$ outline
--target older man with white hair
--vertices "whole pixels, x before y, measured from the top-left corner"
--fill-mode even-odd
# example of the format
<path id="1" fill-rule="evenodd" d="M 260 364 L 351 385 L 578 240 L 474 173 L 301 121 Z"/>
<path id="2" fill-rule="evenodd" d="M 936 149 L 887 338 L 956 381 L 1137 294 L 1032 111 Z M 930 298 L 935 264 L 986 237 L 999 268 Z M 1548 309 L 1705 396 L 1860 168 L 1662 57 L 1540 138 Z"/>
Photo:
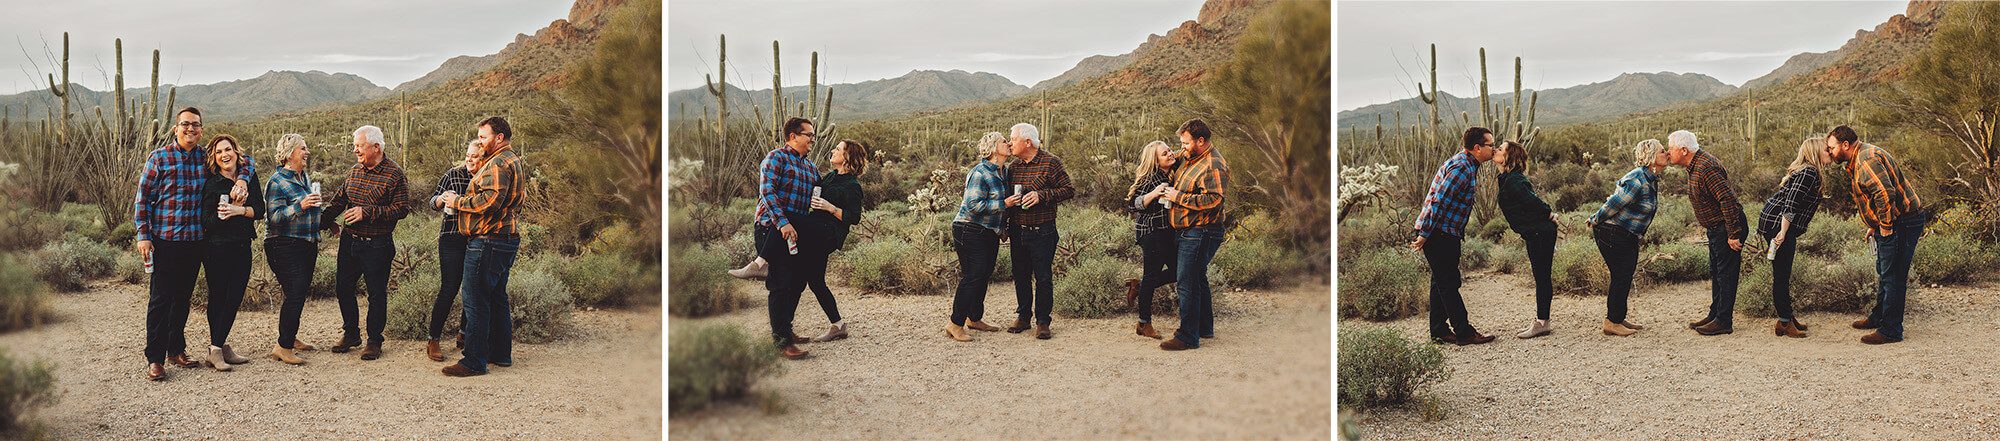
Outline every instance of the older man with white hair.
<path id="1" fill-rule="evenodd" d="M 1053 298 L 1052 263 L 1058 241 L 1056 205 L 1074 196 L 1074 189 L 1061 159 L 1044 151 L 1037 126 L 1021 122 L 1010 129 L 1009 148 L 1016 162 L 1009 167 L 1007 182 L 1013 192 L 1002 201 L 1009 214 L 1010 255 L 1017 300 L 1016 321 L 1007 329 L 1014 334 L 1029 330 L 1029 319 L 1032 311 L 1036 339 L 1051 339 L 1052 335 L 1050 328 Z"/>
<path id="2" fill-rule="evenodd" d="M 1740 276 L 1742 242 L 1747 236 L 1747 219 L 1732 182 L 1719 160 L 1701 148 L 1694 132 L 1683 130 L 1669 134 L 1667 146 L 1670 163 L 1687 169 L 1689 173 L 1687 193 L 1698 222 L 1705 228 L 1708 240 L 1712 301 L 1706 318 L 1689 324 L 1700 335 L 1719 335 L 1733 332 L 1733 310 Z"/>
<path id="3" fill-rule="evenodd" d="M 387 286 L 394 249 L 393 235 L 397 222 L 408 214 L 410 203 L 404 170 L 383 154 L 384 144 L 382 129 L 372 126 L 362 126 L 353 132 L 353 150 L 356 160 L 325 214 L 337 216 L 333 221 L 340 240 L 336 265 L 335 290 L 343 321 L 343 339 L 330 350 L 336 353 L 345 353 L 362 344 L 357 319 L 359 314 L 355 290 L 361 278 L 366 276 L 369 306 L 367 321 L 368 338 L 361 357 L 364 361 L 380 358 L 386 320 Z"/>

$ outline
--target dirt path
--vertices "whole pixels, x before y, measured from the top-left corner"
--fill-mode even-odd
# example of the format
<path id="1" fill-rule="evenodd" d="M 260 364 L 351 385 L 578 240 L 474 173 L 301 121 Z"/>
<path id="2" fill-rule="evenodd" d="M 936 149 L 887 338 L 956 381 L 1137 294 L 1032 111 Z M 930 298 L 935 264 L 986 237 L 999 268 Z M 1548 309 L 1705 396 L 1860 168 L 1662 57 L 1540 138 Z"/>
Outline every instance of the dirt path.
<path id="1" fill-rule="evenodd" d="M 805 345 L 814 358 L 784 362 L 788 372 L 757 384 L 759 392 L 777 392 L 786 411 L 768 415 L 755 404 L 735 403 L 671 419 L 670 436 L 691 439 L 1322 439 L 1330 437 L 1331 334 L 1327 324 L 1331 304 L 1327 286 L 1307 284 L 1269 292 L 1217 293 L 1217 338 L 1192 351 L 1168 352 L 1157 349 L 1158 341 L 1132 334 L 1133 316 L 1099 319 L 1054 319 L 1052 340 L 1037 340 L 1028 334 L 974 332 L 975 342 L 952 342 L 942 334 L 951 300 L 946 296 L 855 296 L 852 289 L 836 289 L 836 296 L 853 338 Z M 735 323 L 761 336 L 769 332 L 762 300 L 751 307 L 719 317 L 672 320 L 674 329 L 700 324 Z M 1015 304 L 1010 284 L 995 284 L 986 299 L 990 322 L 1006 327 Z M 808 294 L 799 309 L 797 332 L 813 336 L 824 330 L 826 318 Z M 1154 322 L 1166 334 L 1177 327 L 1177 318 L 1162 314 Z M 739 292 L 751 297 L 756 285 L 739 281 Z"/>
<path id="2" fill-rule="evenodd" d="M 306 306 L 299 338 L 323 349 L 303 354 L 308 364 L 293 366 L 265 359 L 277 331 L 276 311 L 246 311 L 239 314 L 231 339 L 240 354 L 256 360 L 231 372 L 169 367 L 170 380 L 156 383 L 143 380 L 144 285 L 100 285 L 85 293 L 55 295 L 54 303 L 60 322 L 26 331 L 0 334 L 0 344 L 16 356 L 56 361 L 61 402 L 37 414 L 56 439 L 658 439 L 662 406 L 659 310 L 576 312 L 578 333 L 551 344 L 515 345 L 517 365 L 477 378 L 448 378 L 438 372 L 445 364 L 424 358 L 422 341 L 388 341 L 383 359 L 361 362 L 358 351 L 338 355 L 323 350 L 339 339 L 339 313 L 333 299 L 311 299 Z M 187 332 L 191 351 L 205 351 L 209 332 L 202 311 L 191 312 Z"/>
<path id="3" fill-rule="evenodd" d="M 2000 373 L 2000 340 L 1992 339 L 2000 309 L 2000 284 L 1914 289 L 1908 307 L 1905 342 L 1873 347 L 1857 341 L 1865 332 L 1848 327 L 1858 314 L 1804 313 L 1798 318 L 1812 327 L 1806 340 L 1773 336 L 1773 320 L 1737 315 L 1734 334 L 1705 338 L 1686 328 L 1686 323 L 1704 316 L 1709 302 L 1707 282 L 1638 287 L 1631 300 L 1630 320 L 1648 328 L 1629 338 L 1605 337 L 1597 327 L 1605 313 L 1603 297 L 1557 296 L 1552 305 L 1553 335 L 1525 341 L 1512 337 L 1533 319 L 1532 280 L 1514 275 L 1480 274 L 1468 281 L 1464 291 L 1474 327 L 1502 338 L 1491 345 L 1446 348 L 1453 376 L 1433 390 L 1450 414 L 1440 421 L 1425 421 L 1414 411 L 1383 411 L 1364 415 L 1359 422 L 1368 436 L 1388 439 L 1605 438 L 1636 439 L 1983 439 L 2000 432 Z M 1427 335 L 1427 318 L 1420 316 L 1387 323 L 1415 339 Z M 1382 326 L 1374 323 L 1343 321 L 1342 326 Z"/>

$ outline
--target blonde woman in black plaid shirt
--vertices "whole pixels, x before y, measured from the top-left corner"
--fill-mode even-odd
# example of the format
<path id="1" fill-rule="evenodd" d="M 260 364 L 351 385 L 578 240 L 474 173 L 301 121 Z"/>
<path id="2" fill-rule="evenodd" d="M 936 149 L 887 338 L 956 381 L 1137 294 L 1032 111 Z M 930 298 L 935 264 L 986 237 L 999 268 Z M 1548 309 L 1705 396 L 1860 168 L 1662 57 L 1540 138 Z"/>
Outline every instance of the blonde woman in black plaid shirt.
<path id="1" fill-rule="evenodd" d="M 442 362 L 446 360 L 439 343 L 445 322 L 461 287 L 467 238 L 458 232 L 458 214 L 443 204 L 446 194 L 463 196 L 472 177 L 471 169 L 481 160 L 482 150 L 477 141 L 472 141 L 467 144 L 464 158 L 460 165 L 449 170 L 438 180 L 428 204 L 444 213 L 438 240 L 438 252 L 440 267 L 440 286 L 432 308 L 429 323 L 426 356 L 433 361 Z M 459 333 L 454 346 L 462 348 L 464 335 Z"/>
<path id="2" fill-rule="evenodd" d="M 1139 320 L 1135 328 L 1135 334 L 1156 339 L 1164 338 L 1152 327 L 1153 292 L 1158 288 L 1176 280 L 1177 247 L 1173 231 L 1168 224 L 1168 210 L 1162 203 L 1162 197 L 1170 186 L 1173 168 L 1177 161 L 1164 141 L 1154 141 L 1143 147 L 1135 172 L 1135 181 L 1126 196 L 1127 208 L 1133 215 L 1136 239 L 1142 250 L 1142 277 L 1126 280 L 1126 304 L 1131 307 L 1136 299 L 1144 297 L 1138 308 Z"/>

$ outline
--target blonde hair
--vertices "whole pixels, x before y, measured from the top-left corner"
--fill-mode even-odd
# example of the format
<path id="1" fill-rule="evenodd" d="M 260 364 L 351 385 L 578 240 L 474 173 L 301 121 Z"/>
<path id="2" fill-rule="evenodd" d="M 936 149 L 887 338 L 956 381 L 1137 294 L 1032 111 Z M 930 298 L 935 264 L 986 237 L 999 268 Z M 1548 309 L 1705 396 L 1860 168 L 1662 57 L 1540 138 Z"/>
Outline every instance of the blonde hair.
<path id="1" fill-rule="evenodd" d="M 1647 139 L 1638 143 L 1633 149 L 1635 164 L 1640 167 L 1646 167 L 1650 166 L 1654 158 L 1666 148 L 1656 139 Z"/>
<path id="2" fill-rule="evenodd" d="M 1787 168 L 1786 178 L 1781 179 L 1780 186 L 1784 185 L 1796 173 L 1807 168 L 1816 169 L 1832 161 L 1825 150 L 1824 138 L 1815 137 L 1806 139 L 1801 145 L 1796 157 Z"/>
<path id="3" fill-rule="evenodd" d="M 1142 178 L 1158 167 L 1157 150 L 1171 148 L 1163 141 L 1155 140 L 1142 147 L 1138 163 L 1135 169 L 1135 180 Z"/>
<path id="4" fill-rule="evenodd" d="M 1007 140 L 1007 136 L 999 132 L 986 132 L 976 144 L 977 151 L 982 159 L 991 157 L 997 152 L 1001 144 Z"/>
<path id="5" fill-rule="evenodd" d="M 291 155 L 296 149 L 306 147 L 307 143 L 301 134 L 292 133 L 283 135 L 275 147 L 274 154 L 276 163 L 280 166 L 285 166 Z"/>

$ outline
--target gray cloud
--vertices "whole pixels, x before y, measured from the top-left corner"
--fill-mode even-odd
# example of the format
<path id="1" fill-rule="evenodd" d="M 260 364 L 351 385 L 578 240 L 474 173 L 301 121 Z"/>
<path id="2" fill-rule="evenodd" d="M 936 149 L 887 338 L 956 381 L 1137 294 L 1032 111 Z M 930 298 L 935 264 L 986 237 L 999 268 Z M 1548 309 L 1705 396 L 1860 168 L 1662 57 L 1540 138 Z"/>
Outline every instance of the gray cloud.
<path id="1" fill-rule="evenodd" d="M 1340 2 L 1337 8 L 1337 107 L 1343 110 L 1415 96 L 1415 81 L 1428 82 L 1428 71 L 1418 71 L 1429 60 L 1428 44 L 1438 44 L 1439 78 L 1446 92 L 1461 96 L 1477 93 L 1479 46 L 1487 48 L 1490 81 L 1512 88 L 1512 57 L 1523 57 L 1523 88 L 1555 88 L 1608 80 L 1623 72 L 1699 72 L 1735 86 L 1765 74 L 1796 53 L 1831 51 L 1843 45 L 1857 30 L 1870 29 L 1905 10 L 1907 2 L 1788 2 L 1588 3 L 1566 2 L 1428 3 Z"/>

